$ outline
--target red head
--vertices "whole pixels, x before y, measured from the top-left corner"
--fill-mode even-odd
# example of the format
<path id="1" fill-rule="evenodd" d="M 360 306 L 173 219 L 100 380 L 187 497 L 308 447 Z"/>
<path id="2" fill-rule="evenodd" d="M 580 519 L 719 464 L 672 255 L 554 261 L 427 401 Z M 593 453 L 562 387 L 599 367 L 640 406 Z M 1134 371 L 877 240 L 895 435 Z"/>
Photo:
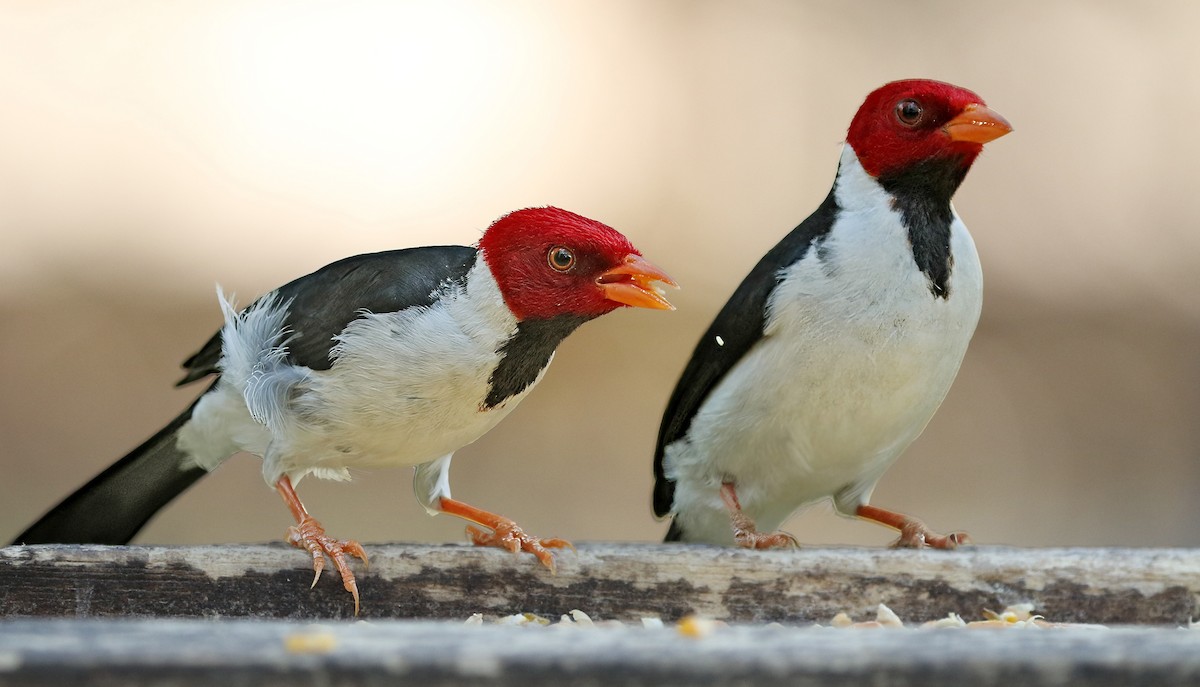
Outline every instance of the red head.
<path id="1" fill-rule="evenodd" d="M 517 210 L 496 220 L 484 233 L 478 244 L 483 257 L 494 276 L 508 306 L 519 320 L 548 318 L 560 315 L 595 317 L 626 305 L 659 309 L 674 309 L 659 291 L 659 284 L 676 285 L 670 277 L 642 257 L 639 251 L 621 234 L 607 225 L 559 208 L 545 207 Z"/>
<path id="2" fill-rule="evenodd" d="M 986 107 L 982 99 L 971 91 L 940 81 L 916 79 L 889 83 L 869 94 L 850 124 L 847 139 L 865 170 L 876 178 L 901 171 L 921 162 L 936 159 L 959 162 L 964 174 L 981 151 L 984 144 L 1013 130 L 1002 116 Z"/>

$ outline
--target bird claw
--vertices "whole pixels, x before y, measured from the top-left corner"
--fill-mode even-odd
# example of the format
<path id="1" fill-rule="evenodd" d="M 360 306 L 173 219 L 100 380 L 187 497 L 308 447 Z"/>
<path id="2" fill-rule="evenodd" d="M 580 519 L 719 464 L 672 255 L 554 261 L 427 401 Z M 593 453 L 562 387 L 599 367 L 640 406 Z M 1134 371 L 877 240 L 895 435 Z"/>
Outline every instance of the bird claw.
<path id="1" fill-rule="evenodd" d="M 315 587 L 325 567 L 326 556 L 332 561 L 342 580 L 344 588 L 353 595 L 354 603 L 354 614 L 358 616 L 360 608 L 360 598 L 355 577 L 347 560 L 347 555 L 358 558 L 368 567 L 369 564 L 365 550 L 356 540 L 338 540 L 328 536 L 322 526 L 313 518 L 305 514 L 297 525 L 288 528 L 286 540 L 289 544 L 309 552 L 313 560 L 314 579 L 310 588 Z"/>
<path id="2" fill-rule="evenodd" d="M 739 547 L 751 549 L 799 548 L 799 544 L 795 537 L 785 532 L 779 531 L 770 534 L 758 532 L 752 519 L 739 510 L 730 515 L 733 530 L 734 540 Z"/>
<path id="3" fill-rule="evenodd" d="M 736 491 L 736 487 L 732 481 L 726 481 L 721 484 L 720 495 L 728 512 L 735 542 L 739 547 L 751 549 L 794 548 L 799 548 L 799 542 L 791 535 L 781 531 L 768 534 L 758 532 L 756 524 L 753 519 L 743 511 Z"/>
<path id="4" fill-rule="evenodd" d="M 524 551 L 532 554 L 553 573 L 557 570 L 553 553 L 547 549 L 563 548 L 575 549 L 571 542 L 557 538 L 542 539 L 526 533 L 512 520 L 501 520 L 490 532 L 471 525 L 466 526 L 466 531 L 475 546 L 491 546 L 505 549 L 514 554 Z"/>
<path id="5" fill-rule="evenodd" d="M 973 544 L 968 534 L 964 532 L 952 532 L 945 535 L 940 535 L 932 531 L 920 520 L 910 519 L 901 529 L 900 537 L 892 544 L 892 548 L 931 548 L 945 550 L 953 550 L 961 546 L 968 546 Z"/>
<path id="6" fill-rule="evenodd" d="M 780 531 L 769 534 L 756 532 L 735 532 L 735 541 L 740 547 L 754 549 L 793 548 L 799 548 L 799 544 L 795 537 L 785 532 Z"/>
<path id="7" fill-rule="evenodd" d="M 881 524 L 899 531 L 901 536 L 891 544 L 892 548 L 930 548 L 951 550 L 974 543 L 965 532 L 952 532 L 946 535 L 940 535 L 932 531 L 920 519 L 866 504 L 860 504 L 853 513 L 858 517 Z"/>

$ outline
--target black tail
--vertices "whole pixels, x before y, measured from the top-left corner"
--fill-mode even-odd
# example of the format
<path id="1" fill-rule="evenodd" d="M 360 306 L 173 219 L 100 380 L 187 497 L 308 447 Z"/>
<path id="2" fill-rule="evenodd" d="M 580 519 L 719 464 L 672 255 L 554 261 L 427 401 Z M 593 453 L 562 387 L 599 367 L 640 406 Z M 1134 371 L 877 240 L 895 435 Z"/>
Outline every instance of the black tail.
<path id="1" fill-rule="evenodd" d="M 679 524 L 678 519 L 672 519 L 669 529 L 664 539 L 664 542 L 679 542 L 684 541 L 684 534 L 682 529 Z"/>
<path id="2" fill-rule="evenodd" d="M 154 514 L 206 473 L 203 468 L 180 469 L 185 455 L 176 448 L 176 434 L 191 417 L 194 404 L 156 434 L 66 498 L 16 538 L 13 544 L 70 543 L 122 544 L 129 542 Z"/>

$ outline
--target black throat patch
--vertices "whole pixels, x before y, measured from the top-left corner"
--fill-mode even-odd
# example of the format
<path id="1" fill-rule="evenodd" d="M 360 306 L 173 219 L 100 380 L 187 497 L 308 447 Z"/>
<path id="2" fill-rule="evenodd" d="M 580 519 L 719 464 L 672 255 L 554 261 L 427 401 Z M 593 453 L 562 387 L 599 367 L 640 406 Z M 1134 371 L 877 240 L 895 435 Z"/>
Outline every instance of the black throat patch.
<path id="1" fill-rule="evenodd" d="M 524 320 L 518 323 L 516 332 L 498 348 L 500 360 L 489 380 L 489 390 L 483 405 L 489 409 L 496 407 L 511 397 L 522 392 L 535 382 L 548 363 L 558 345 L 579 326 L 592 318 L 570 315 L 561 315 L 553 318 Z"/>
<path id="2" fill-rule="evenodd" d="M 959 158 L 937 158 L 921 162 L 903 171 L 879 177 L 878 182 L 892 196 L 894 208 L 898 210 L 906 227 L 916 266 L 928 277 L 930 290 L 933 296 L 948 299 L 950 295 L 948 283 L 953 267 L 953 258 L 950 245 L 950 228 L 952 220 L 951 198 L 965 177 L 968 168 Z"/>

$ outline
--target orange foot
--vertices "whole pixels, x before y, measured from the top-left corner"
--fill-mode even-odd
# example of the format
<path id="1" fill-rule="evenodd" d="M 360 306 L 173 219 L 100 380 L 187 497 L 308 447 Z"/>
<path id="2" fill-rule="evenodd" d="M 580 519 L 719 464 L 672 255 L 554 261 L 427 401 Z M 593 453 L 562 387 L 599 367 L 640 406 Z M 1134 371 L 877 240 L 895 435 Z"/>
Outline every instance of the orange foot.
<path id="1" fill-rule="evenodd" d="M 778 532 L 767 534 L 758 532 L 753 519 L 742 511 L 736 492 L 735 486 L 730 482 L 723 482 L 720 492 L 723 502 L 728 510 L 735 541 L 740 547 L 754 549 L 789 548 L 799 548 L 798 541 L 790 534 L 783 532 Z"/>
<path id="2" fill-rule="evenodd" d="M 514 554 L 523 551 L 533 554 L 539 561 L 553 572 L 556 570 L 554 555 L 549 549 L 558 548 L 574 548 L 570 542 L 562 539 L 554 538 L 544 539 L 528 534 L 512 520 L 443 496 L 439 502 L 440 511 L 460 517 L 488 528 L 490 532 L 469 525 L 466 530 L 473 543 L 478 546 L 491 546 L 505 549 Z"/>
<path id="3" fill-rule="evenodd" d="M 785 532 L 779 531 L 770 534 L 758 532 L 752 519 L 739 511 L 730 515 L 735 541 L 741 548 L 758 549 L 787 548 L 798 548 L 799 544 L 795 537 Z"/>
<path id="4" fill-rule="evenodd" d="M 288 543 L 309 552 L 313 559 L 314 578 L 311 586 L 315 587 L 325 566 L 326 555 L 331 560 L 339 573 L 345 589 L 352 594 L 354 601 L 354 612 L 357 617 L 360 610 L 360 598 L 355 577 L 348 564 L 347 555 L 359 558 L 365 565 L 369 565 L 366 553 L 358 541 L 348 540 L 338 540 L 328 536 L 321 524 L 308 514 L 295 492 L 293 485 L 287 476 L 283 476 L 276 482 L 276 488 L 296 519 L 297 525 L 288 528 L 286 538 Z"/>
<path id="5" fill-rule="evenodd" d="M 892 544 L 892 548 L 920 548 L 927 547 L 952 551 L 962 545 L 971 545 L 971 538 L 964 532 L 952 532 L 946 535 L 941 535 L 932 531 L 921 521 L 913 517 L 868 505 L 862 505 L 857 508 L 855 514 L 859 517 L 879 523 L 899 531 L 901 536 Z"/>
<path id="6" fill-rule="evenodd" d="M 352 594 L 354 601 L 354 614 L 358 616 L 360 608 L 360 598 L 355 577 L 347 562 L 347 555 L 359 558 L 365 565 L 369 564 L 365 551 L 356 540 L 337 540 L 327 535 L 323 527 L 311 516 L 304 514 L 297 526 L 288 527 L 286 541 L 296 547 L 306 550 L 312 555 L 313 561 L 314 577 L 311 587 L 315 587 L 324 569 L 326 555 L 331 560 L 339 573 L 345 589 Z"/>

